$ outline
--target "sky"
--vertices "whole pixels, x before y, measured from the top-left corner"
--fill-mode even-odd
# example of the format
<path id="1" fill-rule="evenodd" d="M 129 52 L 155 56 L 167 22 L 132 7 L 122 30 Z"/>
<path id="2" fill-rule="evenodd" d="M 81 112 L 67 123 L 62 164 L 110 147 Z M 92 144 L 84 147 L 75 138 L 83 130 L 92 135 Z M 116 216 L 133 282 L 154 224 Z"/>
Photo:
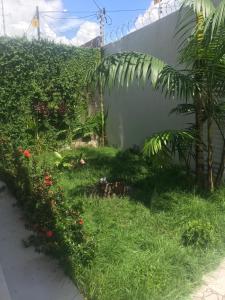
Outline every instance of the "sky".
<path id="1" fill-rule="evenodd" d="M 37 37 L 37 29 L 33 26 L 31 21 L 35 15 L 36 6 L 39 6 L 40 14 L 40 18 L 41 36 L 50 40 L 54 40 L 55 42 L 69 44 L 78 46 L 83 44 L 99 35 L 99 30 L 98 9 L 95 3 L 101 8 L 106 7 L 106 12 L 105 37 L 106 43 L 116 40 L 126 34 L 144 26 L 158 18 L 158 6 L 153 4 L 151 0 L 3 0 L 6 32 L 7 36 L 26 36 L 29 38 L 33 38 Z M 1 14 L 0 17 L 0 35 L 3 35 L 3 24 Z M 168 1 L 172 3 L 178 0 L 162 0 L 163 4 Z M 1 4 L 0 11 L 1 13 Z"/>

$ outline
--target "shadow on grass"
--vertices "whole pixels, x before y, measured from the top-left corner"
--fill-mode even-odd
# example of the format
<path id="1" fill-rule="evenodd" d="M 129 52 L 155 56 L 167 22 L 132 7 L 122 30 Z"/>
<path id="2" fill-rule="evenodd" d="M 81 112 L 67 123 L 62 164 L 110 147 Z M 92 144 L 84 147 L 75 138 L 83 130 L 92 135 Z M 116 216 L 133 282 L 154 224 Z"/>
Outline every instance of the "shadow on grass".
<path id="1" fill-rule="evenodd" d="M 141 154 L 129 150 L 121 152 L 111 148 L 96 149 L 90 148 L 85 148 L 75 152 L 77 156 L 82 152 L 87 162 L 86 169 L 80 170 L 76 170 L 68 175 L 70 178 L 88 170 L 89 174 L 93 175 L 95 183 L 90 183 L 90 186 L 87 182 L 79 184 L 68 192 L 70 197 L 85 196 L 93 196 L 93 192 L 100 179 L 102 176 L 106 177 L 109 182 L 120 181 L 131 187 L 131 191 L 129 195 L 130 200 L 143 203 L 147 207 L 152 208 L 152 201 L 156 199 L 155 195 L 164 194 L 168 192 L 179 191 L 189 192 L 194 190 L 193 176 L 187 174 L 183 169 L 177 166 L 172 166 L 166 169 L 155 168 L 152 166 L 152 162 L 147 161 Z M 161 203 L 162 209 L 169 208 L 169 197 L 163 196 L 166 204 Z M 160 209 L 160 205 L 156 204 L 157 209 Z"/>
<path id="2" fill-rule="evenodd" d="M 169 196 L 169 193 L 174 192 L 189 192 L 194 190 L 194 181 L 192 175 L 187 175 L 185 171 L 181 168 L 177 166 L 172 167 L 164 170 L 156 170 L 147 177 L 142 180 L 135 182 L 133 191 L 130 197 L 131 200 L 141 202 L 149 208 L 159 210 L 168 210 L 170 206 L 169 202 L 174 200 Z M 155 202 L 158 201 L 158 203 Z"/>

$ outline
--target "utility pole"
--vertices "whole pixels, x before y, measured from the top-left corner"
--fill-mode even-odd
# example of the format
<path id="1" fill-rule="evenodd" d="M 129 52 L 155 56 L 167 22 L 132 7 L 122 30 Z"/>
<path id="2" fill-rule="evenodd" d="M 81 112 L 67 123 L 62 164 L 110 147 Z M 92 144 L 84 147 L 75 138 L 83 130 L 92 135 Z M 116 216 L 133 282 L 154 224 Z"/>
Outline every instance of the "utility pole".
<path id="1" fill-rule="evenodd" d="M 37 6 L 36 9 L 36 14 L 37 28 L 37 35 L 39 41 L 41 37 L 40 26 L 40 19 L 39 6 Z"/>
<path id="2" fill-rule="evenodd" d="M 1 0 L 2 14 L 3 29 L 3 33 L 5 37 L 6 35 L 6 29 L 5 20 L 4 5 L 3 0 Z"/>
<path id="3" fill-rule="evenodd" d="M 106 14 L 106 10 L 105 8 L 101 8 L 99 14 L 101 15 L 99 16 L 100 22 L 100 40 L 101 38 L 100 44 L 101 48 L 104 47 L 105 37 L 105 24 Z"/>

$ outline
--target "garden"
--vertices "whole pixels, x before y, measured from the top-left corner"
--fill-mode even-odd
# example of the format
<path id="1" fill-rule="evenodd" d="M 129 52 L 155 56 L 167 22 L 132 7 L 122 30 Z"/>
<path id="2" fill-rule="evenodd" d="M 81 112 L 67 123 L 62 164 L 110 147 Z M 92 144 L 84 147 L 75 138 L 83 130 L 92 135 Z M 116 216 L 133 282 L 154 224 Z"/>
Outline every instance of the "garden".
<path id="1" fill-rule="evenodd" d="M 79 288 L 85 298 L 102 300 L 113 299 L 186 299 L 201 282 L 202 275 L 215 267 L 225 255 L 225 190 L 223 183 L 225 148 L 222 152 L 221 163 L 215 175 L 213 165 L 212 122 L 218 126 L 223 142 L 224 102 L 218 100 L 224 98 L 224 44 L 221 38 L 223 24 L 220 7 L 216 9 L 206 1 L 191 1 L 186 5 L 197 14 L 196 27 L 186 45 L 180 52 L 179 63 L 188 66 L 186 70 L 176 70 L 155 57 L 139 53 L 120 53 L 102 60 L 100 50 L 79 48 L 42 41 L 28 41 L 24 39 L 0 38 L 0 178 L 6 182 L 16 197 L 17 203 L 24 215 L 25 225 L 30 234 L 28 239 L 22 241 L 25 247 L 33 247 L 35 251 L 44 253 L 56 259 L 67 274 Z M 141 83 L 150 80 L 154 88 L 160 88 L 168 97 L 180 97 L 183 101 L 172 112 L 196 116 L 195 124 L 186 130 L 165 130 L 147 139 L 143 148 L 134 147 L 125 151 L 107 146 L 105 132 L 107 116 L 104 112 L 101 94 L 106 87 L 129 86 L 135 79 Z M 178 30 L 184 36 L 185 25 Z M 207 133 L 206 141 L 204 135 L 205 125 Z M 193 161 L 197 167 L 193 173 Z M 207 163 L 206 173 L 204 165 L 205 159 Z"/>

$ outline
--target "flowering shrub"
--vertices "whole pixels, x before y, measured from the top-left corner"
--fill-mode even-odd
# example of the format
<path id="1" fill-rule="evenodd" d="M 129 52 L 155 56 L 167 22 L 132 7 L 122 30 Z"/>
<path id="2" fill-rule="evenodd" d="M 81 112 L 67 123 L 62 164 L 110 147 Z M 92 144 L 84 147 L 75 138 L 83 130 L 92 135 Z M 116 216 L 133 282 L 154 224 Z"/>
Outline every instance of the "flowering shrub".
<path id="1" fill-rule="evenodd" d="M 0 163 L 0 176 L 10 184 L 13 189 L 18 200 L 18 204 L 23 208 L 27 223 L 26 227 L 34 232 L 30 236 L 24 243 L 25 246 L 33 245 L 37 251 L 43 252 L 53 255 L 62 261 L 63 265 L 68 265 L 71 254 L 76 261 L 77 266 L 83 266 L 89 264 L 93 258 L 95 245 L 92 239 L 86 235 L 84 228 L 84 221 L 82 217 L 83 208 L 81 203 L 71 206 L 66 199 L 62 187 L 57 186 L 57 168 L 53 169 L 48 168 L 42 163 L 40 163 L 30 150 L 25 150 L 21 147 L 14 147 L 8 138 L 0 139 L 0 154 L 2 159 Z"/>

